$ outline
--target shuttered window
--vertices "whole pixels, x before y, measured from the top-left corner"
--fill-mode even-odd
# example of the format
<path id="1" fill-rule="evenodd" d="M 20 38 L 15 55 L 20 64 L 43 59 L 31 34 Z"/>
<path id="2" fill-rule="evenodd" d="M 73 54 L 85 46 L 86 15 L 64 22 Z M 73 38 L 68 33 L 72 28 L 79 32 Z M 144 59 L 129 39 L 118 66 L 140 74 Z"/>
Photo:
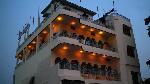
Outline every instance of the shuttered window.
<path id="1" fill-rule="evenodd" d="M 135 53 L 134 50 L 135 52 L 135 47 L 129 46 L 128 44 L 127 49 L 127 55 L 131 57 L 135 57 Z"/>
<path id="2" fill-rule="evenodd" d="M 127 26 L 128 25 L 123 24 L 123 33 L 126 35 L 131 36 L 131 27 Z"/>

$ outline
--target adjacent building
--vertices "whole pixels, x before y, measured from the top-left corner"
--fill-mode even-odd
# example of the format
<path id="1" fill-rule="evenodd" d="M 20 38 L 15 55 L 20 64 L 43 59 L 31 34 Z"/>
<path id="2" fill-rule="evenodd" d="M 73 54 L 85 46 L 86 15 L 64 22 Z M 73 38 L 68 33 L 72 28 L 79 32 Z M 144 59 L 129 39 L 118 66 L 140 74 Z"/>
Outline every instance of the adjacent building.
<path id="1" fill-rule="evenodd" d="M 48 6 L 41 12 L 43 15 L 43 20 L 33 33 L 29 35 L 27 39 L 17 48 L 16 55 L 17 62 L 16 67 L 14 73 L 14 83 L 17 84 L 141 84 L 140 68 L 133 31 L 131 23 L 129 19 L 117 13 L 113 9 L 102 17 L 97 19 L 98 20 L 93 20 L 93 16 L 97 14 L 90 10 L 77 5 L 66 0 L 52 0 Z"/>

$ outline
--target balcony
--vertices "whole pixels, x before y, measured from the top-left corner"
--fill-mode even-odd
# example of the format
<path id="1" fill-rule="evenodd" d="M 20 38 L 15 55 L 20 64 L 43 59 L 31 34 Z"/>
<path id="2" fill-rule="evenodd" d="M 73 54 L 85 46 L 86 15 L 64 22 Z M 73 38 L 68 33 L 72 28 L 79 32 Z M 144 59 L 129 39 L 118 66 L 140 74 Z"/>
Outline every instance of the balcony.
<path id="1" fill-rule="evenodd" d="M 84 14 L 76 13 L 75 11 L 64 9 L 57 9 L 56 12 L 60 14 L 69 15 L 67 16 L 72 16 L 81 20 L 82 23 L 86 23 L 86 22 L 90 25 L 98 26 L 99 27 L 103 27 L 101 28 L 105 29 L 109 31 L 110 28 L 110 30 L 114 30 L 114 29 L 112 24 L 104 24 L 94 21 L 92 17 L 91 19 L 88 15 Z"/>
<path id="2" fill-rule="evenodd" d="M 47 45 L 49 41 L 49 37 L 50 33 L 49 27 L 47 27 L 43 29 L 38 35 L 38 36 L 35 37 L 30 43 L 25 46 L 21 52 L 17 53 L 16 57 L 17 61 L 17 66 L 22 64 L 23 62 L 27 61 L 30 57 L 34 56 L 37 52 L 38 51 L 42 49 L 43 47 Z"/>
<path id="3" fill-rule="evenodd" d="M 78 41 L 79 43 L 89 46 L 102 49 L 111 51 L 112 52 L 116 52 L 116 48 L 112 47 L 108 42 L 102 42 L 101 40 L 97 41 L 93 38 L 87 37 L 87 38 L 83 36 L 85 35 L 78 35 L 75 33 L 70 33 L 66 31 L 61 31 L 63 32 L 55 33 L 53 35 L 53 39 L 56 39 L 58 37 L 67 37 Z"/>
<path id="4" fill-rule="evenodd" d="M 51 55 L 52 59 L 51 60 L 53 64 L 57 64 L 59 65 L 60 73 L 61 71 L 61 76 L 67 79 L 69 76 L 69 78 L 72 77 L 72 79 L 81 80 L 85 79 L 90 80 L 88 79 L 101 80 L 109 80 L 116 81 L 120 80 L 120 70 L 119 58 L 114 57 L 96 53 L 92 52 L 84 51 L 80 46 L 72 44 L 62 43 L 61 43 L 51 50 L 52 54 Z M 63 74 L 66 73 L 67 75 Z M 71 75 L 74 74 L 76 75 Z"/>
<path id="5" fill-rule="evenodd" d="M 109 51 L 113 52 L 117 52 L 116 39 L 116 38 L 115 34 L 109 33 L 99 29 L 93 28 L 89 26 L 81 24 L 79 20 L 79 19 L 74 18 L 69 16 L 63 15 L 58 16 L 53 22 L 52 25 L 52 29 L 53 35 L 52 33 L 52 38 L 54 38 L 54 39 L 58 37 L 65 37 L 76 40 L 80 43 L 84 45 L 90 46 L 97 49 L 102 49 L 107 51 L 105 52 Z"/>
<path id="6" fill-rule="evenodd" d="M 120 72 L 118 70 L 114 69 L 113 70 L 111 66 L 110 66 L 95 64 L 88 63 L 84 62 L 81 63 L 77 60 L 72 60 L 69 62 L 66 58 L 62 59 L 58 57 L 55 60 L 55 64 L 59 65 L 58 66 L 58 70 L 59 68 L 58 72 L 59 76 L 63 77 L 63 79 L 67 79 L 80 80 L 85 80 L 83 79 L 89 80 L 93 79 L 94 80 L 103 80 L 116 81 L 120 81 Z"/>

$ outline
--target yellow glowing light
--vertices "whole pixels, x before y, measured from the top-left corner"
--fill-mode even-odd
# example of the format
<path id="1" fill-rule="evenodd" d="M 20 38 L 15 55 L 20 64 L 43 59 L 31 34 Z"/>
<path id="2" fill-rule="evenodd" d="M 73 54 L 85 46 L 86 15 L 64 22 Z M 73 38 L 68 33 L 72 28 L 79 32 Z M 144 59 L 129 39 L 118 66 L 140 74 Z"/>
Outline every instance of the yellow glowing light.
<path id="1" fill-rule="evenodd" d="M 35 40 L 34 42 L 33 40 L 32 44 L 36 44 Z"/>
<path id="2" fill-rule="evenodd" d="M 31 44 L 30 46 L 29 44 L 28 48 L 32 48 Z"/>
<path id="3" fill-rule="evenodd" d="M 101 31 L 100 30 L 99 34 L 103 34 L 105 32 Z"/>
<path id="4" fill-rule="evenodd" d="M 80 50 L 80 53 L 83 53 L 83 50 Z"/>
<path id="5" fill-rule="evenodd" d="M 72 23 L 71 21 L 71 25 L 75 25 L 77 23 L 73 21 Z"/>
<path id="6" fill-rule="evenodd" d="M 81 25 L 81 28 L 84 29 L 85 27 L 85 25 Z"/>
<path id="7" fill-rule="evenodd" d="M 64 51 L 65 50 L 69 48 L 66 46 L 63 47 Z"/>
<path id="8" fill-rule="evenodd" d="M 95 31 L 93 30 L 95 29 L 90 29 L 91 32 Z"/>
<path id="9" fill-rule="evenodd" d="M 56 25 L 52 25 L 53 29 L 55 26 Z"/>
<path id="10" fill-rule="evenodd" d="M 62 21 L 63 18 L 59 16 L 57 19 L 58 21 Z"/>
<path id="11" fill-rule="evenodd" d="M 97 55 L 94 53 L 92 53 L 92 55 Z"/>
<path id="12" fill-rule="evenodd" d="M 47 31 L 45 30 L 44 29 L 43 34 L 47 34 Z"/>

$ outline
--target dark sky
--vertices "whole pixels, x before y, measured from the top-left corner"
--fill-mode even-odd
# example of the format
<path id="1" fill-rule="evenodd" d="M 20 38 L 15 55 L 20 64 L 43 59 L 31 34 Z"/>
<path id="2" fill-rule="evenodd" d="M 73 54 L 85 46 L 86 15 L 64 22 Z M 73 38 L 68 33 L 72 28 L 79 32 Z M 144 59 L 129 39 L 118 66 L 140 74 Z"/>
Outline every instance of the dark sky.
<path id="1" fill-rule="evenodd" d="M 30 16 L 34 16 L 36 19 L 37 21 L 38 7 L 41 12 L 43 8 L 47 6 L 47 4 L 52 0 L 0 0 L 0 47 L 0 84 L 12 84 L 12 76 L 13 74 L 16 61 L 15 58 L 15 54 L 17 46 L 17 38 L 18 38 L 17 34 L 19 30 L 22 30 L 22 26 L 27 22 L 31 22 L 30 17 Z M 148 68 L 145 63 L 150 56 L 150 37 L 148 37 L 146 27 L 144 24 L 144 18 L 150 16 L 150 0 L 115 0 L 115 7 L 117 10 L 117 12 L 131 19 L 131 22 L 133 27 L 136 43 L 139 57 L 140 61 L 141 69 L 142 76 L 143 78 L 150 77 L 150 70 L 148 70 Z M 87 8 L 92 10 L 96 12 L 96 7 L 98 4 L 99 8 L 100 12 L 99 13 L 101 17 L 104 13 L 112 8 L 112 0 L 82 0 L 84 2 L 80 3 L 79 1 L 81 0 L 71 0 L 70 1 Z M 32 31 L 35 29 L 36 25 L 32 25 L 30 30 Z M 97 16 L 93 17 L 96 18 L 97 18 Z"/>

